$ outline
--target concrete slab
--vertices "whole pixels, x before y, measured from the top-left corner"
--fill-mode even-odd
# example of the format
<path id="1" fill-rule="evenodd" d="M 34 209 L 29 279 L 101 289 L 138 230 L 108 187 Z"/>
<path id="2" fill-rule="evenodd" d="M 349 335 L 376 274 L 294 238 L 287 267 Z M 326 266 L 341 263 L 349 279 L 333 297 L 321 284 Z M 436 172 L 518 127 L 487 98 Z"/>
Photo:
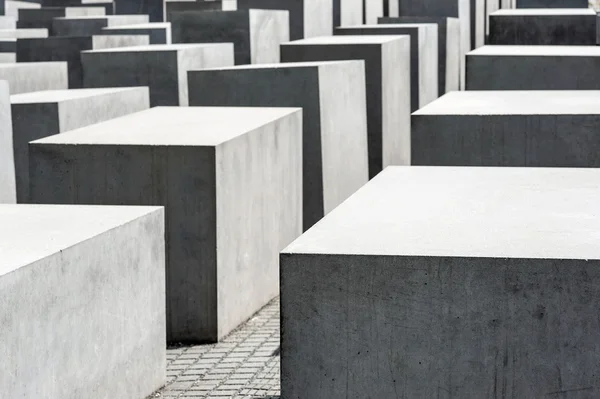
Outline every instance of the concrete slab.
<path id="1" fill-rule="evenodd" d="M 228 11 L 199 11 L 177 12 L 171 14 L 173 43 L 217 43 L 230 42 L 234 44 L 235 52 L 235 65 L 279 62 L 280 56 L 279 48 L 280 44 L 289 41 L 289 15 L 288 11 L 260 10 L 250 9 L 252 10 Z"/>
<path id="2" fill-rule="evenodd" d="M 7 64 L 17 63 L 16 62 L 16 53 L 12 53 L 9 52 L 5 53 L 0 53 L 0 63 Z"/>
<path id="3" fill-rule="evenodd" d="M 81 52 L 86 50 L 133 46 L 149 45 L 149 39 L 148 35 L 97 35 L 92 36 L 53 37 L 42 39 L 21 39 L 17 41 L 17 62 L 24 62 L 55 61 L 66 61 L 68 66 L 68 74 L 69 88 L 83 88 L 83 70 L 81 60 Z"/>
<path id="4" fill-rule="evenodd" d="M 0 38 L 12 38 L 16 39 L 33 38 L 44 38 L 48 37 L 48 29 L 0 29 Z"/>
<path id="5" fill-rule="evenodd" d="M 8 63 L 0 64 L 0 80 L 5 80 L 8 82 L 11 94 L 15 94 L 46 90 L 59 90 L 68 88 L 68 71 L 66 62 L 20 62 L 18 63 Z"/>
<path id="6" fill-rule="evenodd" d="M 41 8 L 41 4 L 31 3 L 26 1 L 14 0 L 5 0 L 5 16 L 12 17 L 10 18 L 18 19 L 18 13 L 20 9 L 25 8 Z"/>
<path id="7" fill-rule="evenodd" d="M 515 10 L 500 10 L 490 15 L 490 30 L 489 43 L 501 45 L 596 45 L 596 37 L 597 15 L 593 9 L 519 9 Z"/>
<path id="8" fill-rule="evenodd" d="M 365 62 L 366 83 L 368 148 L 369 160 L 369 176 L 373 177 L 388 165 L 410 165 L 410 38 L 406 36 L 366 36 L 335 36 L 305 39 L 287 43 L 281 46 L 282 62 L 324 61 L 357 59 Z"/>
<path id="9" fill-rule="evenodd" d="M 188 106 L 188 90 L 187 77 L 188 71 L 213 67 L 232 66 L 234 62 L 234 47 L 232 43 L 210 43 L 208 44 L 181 44 L 128 47 L 87 51 L 81 53 L 84 76 L 84 87 L 123 87 L 139 85 L 144 85 L 150 87 L 150 106 L 171 105 Z"/>
<path id="10" fill-rule="evenodd" d="M 1 15 L 0 16 L 0 28 L 3 29 L 16 29 L 16 18 L 11 16 Z"/>
<path id="11" fill-rule="evenodd" d="M 223 3 L 220 1 L 196 1 L 185 0 L 181 1 L 164 1 L 165 13 L 165 21 L 170 22 L 172 13 L 176 12 L 193 11 L 209 11 L 214 10 L 223 11 Z"/>
<path id="12" fill-rule="evenodd" d="M 368 181 L 368 162 L 365 70 L 364 61 L 343 61 L 294 63 L 264 65 L 249 65 L 189 72 L 188 79 L 190 105 L 213 106 L 264 106 L 303 107 L 303 225 L 306 230 L 342 202 Z"/>
<path id="13" fill-rule="evenodd" d="M 134 0 L 136 1 L 128 0 L 114 0 L 115 6 L 115 14 L 124 15 L 131 15 L 136 14 L 147 15 L 149 18 L 149 22 L 164 22 L 164 0 Z"/>
<path id="14" fill-rule="evenodd" d="M 351 27 L 340 27 L 335 30 L 335 35 L 409 35 L 411 40 L 410 46 L 411 50 L 410 64 L 411 84 L 411 110 L 414 111 L 424 106 L 438 97 L 438 25 L 430 23 L 414 24 L 372 25 L 366 25 Z"/>
<path id="15" fill-rule="evenodd" d="M 223 337 L 265 305 L 279 293 L 278 252 L 301 233 L 302 197 L 301 110 L 285 108 L 158 107 L 132 115 L 54 136 L 31 143 L 31 191 L 34 202 L 111 204 L 161 204 L 166 206 L 167 276 L 167 322 L 168 340 L 174 342 L 213 342 Z"/>
<path id="16" fill-rule="evenodd" d="M 384 10 L 385 8 L 384 4 L 388 0 L 364 0 L 365 10 L 365 17 L 363 23 L 370 24 L 378 24 L 378 18 L 384 17 Z M 389 5 L 388 8 L 389 11 Z"/>
<path id="17" fill-rule="evenodd" d="M 12 148 L 13 148 L 12 123 L 10 109 L 10 101 L 9 86 L 7 81 L 0 80 L 0 204 L 12 204 L 16 203 L 15 165 Z"/>
<path id="18" fill-rule="evenodd" d="M 2 256 L 0 267 L 0 354 L 4 360 L 0 380 L 3 396 L 14 398 L 144 398 L 166 383 L 164 210 L 158 207 L 120 207 L 32 205 L 0 205 L 0 252 Z"/>
<path id="19" fill-rule="evenodd" d="M 364 19 L 363 0 L 333 0 L 333 27 L 359 25 L 364 23 Z"/>
<path id="20" fill-rule="evenodd" d="M 480 48 L 471 52 L 467 55 L 467 90 L 600 90 L 600 77 L 597 72 L 600 68 L 600 47 L 592 46 L 551 46 L 493 45 Z"/>
<path id="21" fill-rule="evenodd" d="M 15 61 L 12 62 L 16 62 L 16 40 L 18 39 L 0 39 L 0 53 L 15 53 Z"/>
<path id="22" fill-rule="evenodd" d="M 104 27 L 101 32 L 104 35 L 148 35 L 150 44 L 172 44 L 171 33 L 171 24 L 168 22 L 158 22 L 156 23 L 140 24 L 115 27 Z"/>
<path id="23" fill-rule="evenodd" d="M 63 17 L 99 16 L 104 16 L 106 11 L 104 7 L 44 7 L 37 9 L 19 9 L 19 19 L 18 24 L 19 28 L 42 28 L 52 32 L 52 22 L 54 18 Z"/>
<path id="24" fill-rule="evenodd" d="M 140 111 L 150 108 L 148 87 L 133 87 L 127 88 L 90 89 L 56 90 L 13 95 L 10 99 L 12 111 L 12 125 L 17 194 L 17 202 L 22 203 L 29 201 L 29 161 L 28 142 L 35 140 Z"/>
<path id="25" fill-rule="evenodd" d="M 87 36 L 101 34 L 104 27 L 112 27 L 135 24 L 142 24 L 150 22 L 147 15 L 109 15 L 105 16 L 59 17 L 53 19 L 52 26 L 52 36 Z"/>
<path id="26" fill-rule="evenodd" d="M 515 2 L 516 8 L 588 8 L 589 4 L 588 0 L 514 0 Z"/>
<path id="27" fill-rule="evenodd" d="M 598 397 L 600 322 L 595 318 L 600 290 L 600 251 L 595 237 L 600 234 L 600 215 L 598 211 L 600 169 L 582 169 L 389 167 L 281 253 L 281 339 L 282 397 L 314 398 L 391 398 L 402 392 L 409 398 L 438 397 L 482 398 L 499 389 L 520 398 L 539 398 L 560 390 L 582 387 L 580 397 Z"/>

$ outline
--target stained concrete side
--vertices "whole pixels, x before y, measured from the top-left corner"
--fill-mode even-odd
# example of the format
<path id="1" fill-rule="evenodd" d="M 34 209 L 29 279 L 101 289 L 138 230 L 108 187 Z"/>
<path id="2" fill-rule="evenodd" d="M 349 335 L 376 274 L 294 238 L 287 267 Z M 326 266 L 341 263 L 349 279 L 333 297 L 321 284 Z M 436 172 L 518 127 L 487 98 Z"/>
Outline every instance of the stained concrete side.
<path id="1" fill-rule="evenodd" d="M 251 64 L 262 64 L 279 62 L 280 58 L 280 44 L 290 41 L 289 15 L 289 11 L 259 10 L 249 9 L 250 36 L 249 40 L 251 57 Z"/>

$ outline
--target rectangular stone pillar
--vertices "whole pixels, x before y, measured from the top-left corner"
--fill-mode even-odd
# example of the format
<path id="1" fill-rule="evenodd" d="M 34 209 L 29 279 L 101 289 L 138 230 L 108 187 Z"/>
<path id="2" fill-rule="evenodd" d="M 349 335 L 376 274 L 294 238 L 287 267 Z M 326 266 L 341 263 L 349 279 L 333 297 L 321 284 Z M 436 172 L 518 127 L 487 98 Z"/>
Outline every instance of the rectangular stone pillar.
<path id="1" fill-rule="evenodd" d="M 104 35 L 149 35 L 149 42 L 151 45 L 158 44 L 172 44 L 171 35 L 171 24 L 168 22 L 158 22 L 155 23 L 127 25 L 114 27 L 106 27 L 102 29 L 101 34 Z"/>
<path id="2" fill-rule="evenodd" d="M 164 22 L 164 0 L 115 0 L 115 14 L 122 15 L 141 14 L 149 16 L 149 22 Z"/>
<path id="3" fill-rule="evenodd" d="M 62 17 L 54 18 L 52 24 L 52 36 L 89 36 L 102 33 L 103 27 L 111 27 L 127 25 L 148 23 L 148 15 L 110 15 L 108 16 L 69 17 Z"/>
<path id="4" fill-rule="evenodd" d="M 9 86 L 8 81 L 0 80 L 0 204 L 12 204 L 16 203 L 15 163 L 13 153 L 13 135 L 12 120 L 10 110 L 10 99 Z"/>
<path id="5" fill-rule="evenodd" d="M 18 28 L 44 28 L 51 32 L 54 18 L 65 17 L 72 18 L 86 16 L 105 16 L 105 9 L 102 7 L 44 7 L 36 9 L 19 9 L 19 13 Z"/>
<path id="6" fill-rule="evenodd" d="M 68 88 L 68 73 L 67 62 L 21 62 L 17 63 L 0 64 L 0 80 L 5 80 L 8 82 L 11 94 L 15 94 L 45 90 L 59 90 Z"/>
<path id="7" fill-rule="evenodd" d="M 359 25 L 364 23 L 363 0 L 333 0 L 333 27 Z"/>

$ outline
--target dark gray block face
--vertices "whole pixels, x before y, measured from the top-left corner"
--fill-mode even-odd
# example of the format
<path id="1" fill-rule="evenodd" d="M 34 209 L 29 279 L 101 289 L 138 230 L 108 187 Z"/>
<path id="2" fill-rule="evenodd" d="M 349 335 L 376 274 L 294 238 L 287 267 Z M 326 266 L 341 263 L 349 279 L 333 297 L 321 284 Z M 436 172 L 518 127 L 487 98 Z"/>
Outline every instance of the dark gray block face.
<path id="1" fill-rule="evenodd" d="M 278 252 L 301 234 L 302 194 L 302 118 L 300 109 L 158 107 L 132 115 L 61 134 L 31 143 L 32 196 L 35 202 L 133 205 L 158 204 L 165 206 L 167 267 L 167 339 L 172 342 L 213 342 L 226 335 L 274 298 L 279 293 Z"/>
<path id="2" fill-rule="evenodd" d="M 140 14 L 149 16 L 149 22 L 164 22 L 164 6 L 163 4 L 164 0 L 115 0 L 115 14 L 122 15 Z"/>
<path id="3" fill-rule="evenodd" d="M 363 61 L 338 61 L 277 64 L 256 66 L 242 66 L 218 70 L 190 71 L 188 76 L 190 105 L 215 106 L 278 106 L 303 108 L 303 224 L 305 231 L 337 206 L 368 181 L 368 173 L 365 70 Z"/>
<path id="4" fill-rule="evenodd" d="M 53 19 L 52 26 L 52 32 L 54 36 L 88 36 L 102 33 L 103 28 L 135 24 L 141 24 L 148 23 L 148 15 L 110 15 L 108 16 L 71 17 L 57 18 Z"/>
<path id="5" fill-rule="evenodd" d="M 44 7 L 36 9 L 18 9 L 19 16 L 18 25 L 19 28 L 44 28 L 51 32 L 52 32 L 53 18 L 66 17 L 97 16 L 103 16 L 106 12 L 104 7 Z"/>
<path id="6" fill-rule="evenodd" d="M 600 48 L 593 46 L 496 46 L 485 46 L 471 52 L 467 55 L 467 90 L 600 90 L 600 76 L 598 72 L 600 68 Z"/>
<path id="7" fill-rule="evenodd" d="M 171 20 L 171 14 L 175 12 L 194 11 L 223 11 L 223 5 L 221 1 L 187 1 L 165 1 L 165 21 L 170 22 Z"/>
<path id="8" fill-rule="evenodd" d="M 412 125 L 412 165 L 457 166 L 515 166 L 538 167 L 600 167 L 600 137 L 596 134 L 600 129 L 600 111 L 597 105 L 600 101 L 600 91 L 475 91 L 450 93 L 413 114 Z"/>
<path id="9" fill-rule="evenodd" d="M 410 36 L 411 60 L 410 66 L 411 82 L 411 110 L 414 111 L 424 106 L 438 97 L 438 26 L 432 23 L 424 24 L 365 25 L 353 27 L 339 27 L 335 29 L 335 35 L 406 35 Z"/>
<path id="10" fill-rule="evenodd" d="M 434 17 L 385 17 L 378 20 L 379 24 L 425 23 L 436 23 L 438 26 L 438 72 L 439 76 L 438 85 L 438 90 L 440 96 L 447 92 L 459 90 L 461 80 L 461 60 L 460 37 L 460 24 L 458 18 Z"/>
<path id="11" fill-rule="evenodd" d="M 504 10 L 498 11 L 490 16 L 490 30 L 489 43 L 499 45 L 596 45 L 596 38 L 597 15 L 593 9 L 581 9 L 577 10 L 569 9 L 555 9 L 537 10 Z"/>
<path id="12" fill-rule="evenodd" d="M 588 8 L 589 6 L 588 0 L 516 0 L 516 8 Z"/>
<path id="13" fill-rule="evenodd" d="M 6 64 L 0 63 L 0 80 L 6 80 L 9 84 L 11 94 L 16 94 L 43 90 L 68 89 L 68 71 L 66 62 L 20 62 L 18 63 L 10 63 Z"/>
<path id="14" fill-rule="evenodd" d="M 596 316 L 600 292 L 600 254 L 596 241 L 589 237 L 600 235 L 598 206 L 600 169 L 456 168 L 389 167 L 323 220 L 288 247 L 281 255 L 281 398 L 396 398 L 399 392 L 407 398 L 488 398 L 501 391 L 516 398 L 540 398 L 572 388 L 574 398 L 592 398 L 600 396 L 600 348 L 600 324 Z"/>
<path id="15" fill-rule="evenodd" d="M 171 105 L 188 105 L 188 95 L 187 72 L 191 70 L 215 67 L 232 66 L 234 62 L 234 56 L 233 43 L 210 43 L 208 44 L 181 44 L 128 47 L 86 51 L 81 54 L 84 73 L 84 87 L 123 87 L 143 85 L 150 87 L 150 106 Z"/>
<path id="16" fill-rule="evenodd" d="M 262 10 L 253 10 L 229 11 L 204 11 L 174 12 L 171 16 L 173 43 L 233 43 L 235 50 L 235 65 L 279 62 L 280 57 L 279 50 L 280 44 L 289 41 L 289 15 L 288 11 Z"/>
<path id="17" fill-rule="evenodd" d="M 357 59 L 365 61 L 367 108 L 367 121 L 369 164 L 369 176 L 372 178 L 388 165 L 410 165 L 410 38 L 405 36 L 398 37 L 390 36 L 367 36 L 336 36 L 299 40 L 282 45 L 281 50 L 282 62 L 324 61 Z"/>
<path id="18" fill-rule="evenodd" d="M 0 204 L 7 204 L 16 203 L 15 163 L 12 149 L 13 147 L 12 122 L 10 110 L 10 101 L 9 86 L 7 81 L 0 80 Z"/>
<path id="19" fill-rule="evenodd" d="M 290 36 L 291 40 L 295 40 L 320 36 L 330 36 L 333 31 L 333 0 L 237 0 L 237 7 L 239 10 L 248 9 L 260 9 L 283 10 L 289 11 L 289 18 Z"/>
<path id="20" fill-rule="evenodd" d="M 0 53 L 15 53 L 16 56 L 16 40 L 18 39 L 0 39 Z"/>
<path id="21" fill-rule="evenodd" d="M 106 27 L 102 29 L 101 34 L 104 35 L 148 35 L 150 44 L 171 44 L 171 24 L 167 22 L 163 23 L 154 23 L 130 25 L 115 27 Z"/>
<path id="22" fill-rule="evenodd" d="M 93 124 L 150 108 L 148 88 L 144 87 L 134 87 L 136 88 L 84 89 L 46 91 L 15 95 L 11 96 L 13 142 L 17 192 L 17 202 L 22 203 L 29 201 L 29 165 L 28 142 Z"/>
<path id="23" fill-rule="evenodd" d="M 118 36 L 93 36 L 71 37 L 55 37 L 40 39 L 21 39 L 17 41 L 17 62 L 62 61 L 66 61 L 68 65 L 68 76 L 69 88 L 83 88 L 83 70 L 81 62 L 81 52 L 85 50 L 98 49 L 110 47 L 145 45 L 149 45 L 149 39 L 147 35 L 138 35 Z"/>

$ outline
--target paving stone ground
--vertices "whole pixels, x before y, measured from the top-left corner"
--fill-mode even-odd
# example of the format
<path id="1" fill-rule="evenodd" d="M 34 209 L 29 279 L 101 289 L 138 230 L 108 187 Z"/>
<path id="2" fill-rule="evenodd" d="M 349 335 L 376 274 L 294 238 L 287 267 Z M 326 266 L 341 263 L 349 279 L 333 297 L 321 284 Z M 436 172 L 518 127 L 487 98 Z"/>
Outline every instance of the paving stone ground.
<path id="1" fill-rule="evenodd" d="M 167 355 L 167 385 L 149 398 L 196 398 L 273 399 L 280 399 L 280 366 L 279 349 L 280 341 L 279 298 L 270 303 L 244 325 L 218 344 L 169 348 Z"/>

